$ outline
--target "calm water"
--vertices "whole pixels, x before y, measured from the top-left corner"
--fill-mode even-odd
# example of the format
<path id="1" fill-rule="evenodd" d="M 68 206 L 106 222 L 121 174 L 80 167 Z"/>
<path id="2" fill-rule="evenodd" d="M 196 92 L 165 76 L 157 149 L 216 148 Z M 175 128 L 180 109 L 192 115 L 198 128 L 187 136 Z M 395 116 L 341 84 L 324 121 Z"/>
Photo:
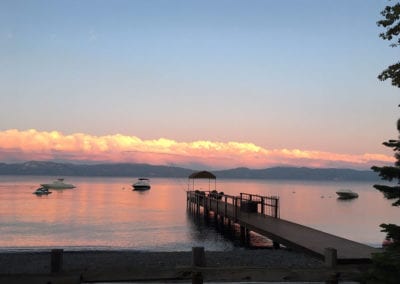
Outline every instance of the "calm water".
<path id="1" fill-rule="evenodd" d="M 175 251 L 176 250 L 190 250 L 192 246 L 203 246 L 208 250 L 229 250 L 235 245 L 211 228 L 197 224 L 186 214 L 186 197 L 187 179 L 151 179 L 152 189 L 144 192 L 132 191 L 131 185 L 135 180 L 131 178 L 96 178 L 68 177 L 65 182 L 75 184 L 77 189 L 55 190 L 49 196 L 37 196 L 31 193 L 42 183 L 54 181 L 55 177 L 38 177 L 0 176 L 0 249 L 62 247 L 72 249 L 90 249 L 101 248 Z M 246 180 L 217 180 L 217 188 L 227 194 L 236 195 L 242 192 L 280 196 L 281 204 L 281 218 L 293 221 L 360 242 L 376 246 L 380 245 L 385 235 L 379 231 L 379 224 L 386 222 L 398 223 L 400 219 L 400 209 L 396 208 L 368 183 L 309 182 Z M 335 191 L 341 188 L 349 188 L 359 193 L 359 198 L 353 200 L 343 201 L 337 199 Z M 208 183 L 196 183 L 197 187 L 208 189 Z"/>

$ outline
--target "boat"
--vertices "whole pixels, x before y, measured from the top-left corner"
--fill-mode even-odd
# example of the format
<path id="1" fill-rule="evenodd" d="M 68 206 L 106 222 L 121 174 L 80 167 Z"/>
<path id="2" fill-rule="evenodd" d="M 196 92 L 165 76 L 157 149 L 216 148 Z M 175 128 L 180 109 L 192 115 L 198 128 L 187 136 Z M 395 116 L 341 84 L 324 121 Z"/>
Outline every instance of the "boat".
<path id="1" fill-rule="evenodd" d="M 60 178 L 51 183 L 45 184 L 41 184 L 42 187 L 49 189 L 72 189 L 76 187 L 72 184 L 70 184 L 64 183 L 64 179 L 62 178 Z"/>
<path id="2" fill-rule="evenodd" d="M 147 178 L 139 178 L 137 182 L 135 182 L 132 186 L 134 191 L 135 190 L 147 190 L 151 188 L 150 184 L 150 180 Z"/>
<path id="3" fill-rule="evenodd" d="M 33 192 L 33 194 L 40 195 L 47 195 L 52 193 L 53 192 L 49 191 L 49 189 L 44 187 L 38 187 L 40 188 L 36 189 L 37 190 Z"/>
<path id="4" fill-rule="evenodd" d="M 349 189 L 341 189 L 343 190 L 339 190 L 335 193 L 337 194 L 339 199 L 350 199 L 357 198 L 358 196 L 358 194 Z"/>

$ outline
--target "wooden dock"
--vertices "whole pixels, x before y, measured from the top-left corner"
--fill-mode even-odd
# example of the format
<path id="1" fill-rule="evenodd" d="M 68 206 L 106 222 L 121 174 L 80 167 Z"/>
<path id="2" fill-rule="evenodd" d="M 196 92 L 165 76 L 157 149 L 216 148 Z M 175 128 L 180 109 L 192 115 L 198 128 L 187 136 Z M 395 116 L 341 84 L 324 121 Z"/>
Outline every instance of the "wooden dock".
<path id="1" fill-rule="evenodd" d="M 198 191 L 187 191 L 187 207 L 189 211 L 197 215 L 201 215 L 206 218 L 211 215 L 222 224 L 226 224 L 230 225 L 233 223 L 240 225 L 241 235 L 245 240 L 250 230 L 267 237 L 273 241 L 275 247 L 279 244 L 295 249 L 304 251 L 317 257 L 322 259 L 326 257 L 327 252 L 334 250 L 337 254 L 337 261 L 340 263 L 347 263 L 370 262 L 373 253 L 377 253 L 381 250 L 372 247 L 292 222 L 280 219 L 279 214 L 279 198 L 263 196 L 241 193 L 240 196 L 231 196 L 214 192 Z"/>

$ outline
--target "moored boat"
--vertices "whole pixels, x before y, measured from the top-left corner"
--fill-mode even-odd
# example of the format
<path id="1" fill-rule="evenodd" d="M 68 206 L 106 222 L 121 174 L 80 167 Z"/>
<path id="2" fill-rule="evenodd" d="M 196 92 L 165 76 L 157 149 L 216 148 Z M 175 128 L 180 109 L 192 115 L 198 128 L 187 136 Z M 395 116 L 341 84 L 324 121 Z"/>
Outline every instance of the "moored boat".
<path id="1" fill-rule="evenodd" d="M 49 189 L 72 189 L 76 187 L 72 184 L 64 183 L 64 179 L 62 178 L 60 178 L 51 183 L 45 184 L 41 184 L 41 188 L 42 187 Z"/>
<path id="2" fill-rule="evenodd" d="M 53 192 L 49 191 L 49 189 L 44 187 L 39 187 L 41 188 L 35 189 L 37 190 L 33 192 L 33 194 L 40 195 L 47 195 L 52 193 Z"/>
<path id="3" fill-rule="evenodd" d="M 135 182 L 132 186 L 134 191 L 135 190 L 147 190 L 151 188 L 150 184 L 150 180 L 147 178 L 139 178 L 137 182 Z"/>
<path id="4" fill-rule="evenodd" d="M 349 189 L 341 189 L 343 190 L 339 190 L 335 193 L 337 194 L 339 199 L 350 199 L 357 198 L 358 196 L 358 194 Z"/>

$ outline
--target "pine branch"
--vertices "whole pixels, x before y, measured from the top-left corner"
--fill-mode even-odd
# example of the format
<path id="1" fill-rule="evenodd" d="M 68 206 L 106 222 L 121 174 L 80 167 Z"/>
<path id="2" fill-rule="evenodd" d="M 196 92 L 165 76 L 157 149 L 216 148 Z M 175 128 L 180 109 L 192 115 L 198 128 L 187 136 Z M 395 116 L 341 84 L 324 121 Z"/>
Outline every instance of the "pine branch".
<path id="1" fill-rule="evenodd" d="M 400 206 L 400 187 L 398 186 L 394 186 L 378 185 L 374 185 L 374 188 L 378 189 L 380 191 L 384 194 L 385 198 L 390 200 L 395 199 L 399 199 L 392 203 L 393 206 Z"/>
<path id="2" fill-rule="evenodd" d="M 400 62 L 397 63 L 392 65 L 391 65 L 380 74 L 378 75 L 378 79 L 382 81 L 384 81 L 388 79 L 391 79 L 391 83 L 392 85 L 400 88 Z"/>
<path id="3" fill-rule="evenodd" d="M 396 245 L 400 246 L 400 226 L 398 226 L 394 224 L 381 224 L 380 227 L 382 228 L 381 232 L 386 232 L 387 234 L 386 239 L 391 240 L 389 239 L 393 240 Z"/>
<path id="4" fill-rule="evenodd" d="M 385 180 L 390 181 L 391 181 L 394 179 L 399 179 L 400 181 L 400 168 L 398 167 L 390 166 L 386 166 L 380 167 L 374 166 L 370 168 L 375 172 L 378 172 L 380 177 Z"/>

